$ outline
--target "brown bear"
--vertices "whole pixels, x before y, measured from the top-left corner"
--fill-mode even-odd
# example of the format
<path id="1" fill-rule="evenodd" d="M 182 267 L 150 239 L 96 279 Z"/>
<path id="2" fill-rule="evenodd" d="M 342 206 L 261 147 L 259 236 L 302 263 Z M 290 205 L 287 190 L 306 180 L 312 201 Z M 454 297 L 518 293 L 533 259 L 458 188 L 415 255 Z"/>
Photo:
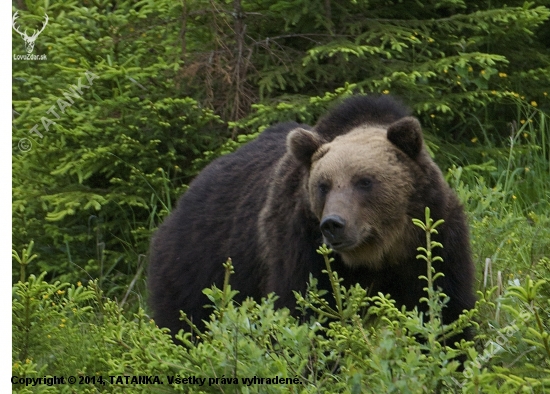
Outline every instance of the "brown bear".
<path id="1" fill-rule="evenodd" d="M 236 302 L 248 297 L 258 299 L 274 291 L 279 296 L 277 307 L 295 308 L 294 291 L 304 292 L 311 274 L 318 279 L 320 288 L 330 289 L 322 257 L 315 251 L 325 241 L 335 251 L 333 268 L 344 280 L 343 285 L 362 284 L 371 294 L 388 293 L 397 303 L 411 309 L 425 306 L 418 300 L 425 295 L 426 282 L 417 277 L 426 274 L 426 263 L 416 258 L 418 246 L 425 246 L 425 234 L 413 224 L 412 218 L 423 219 L 426 205 L 430 208 L 432 219 L 445 219 L 435 239 L 445 246 L 435 250 L 445 260 L 435 267 L 446 275 L 435 283 L 451 298 L 442 315 L 446 324 L 455 320 L 462 311 L 473 307 L 473 265 L 470 253 L 468 229 L 462 207 L 425 148 L 420 124 L 399 101 L 389 96 L 369 96 L 353 96 L 332 110 L 313 127 L 290 122 L 269 127 L 256 139 L 233 153 L 215 160 L 196 178 L 153 238 L 150 253 L 149 278 L 150 302 L 157 325 L 170 328 L 173 335 L 186 324 L 179 320 L 179 310 L 185 311 L 200 328 L 211 312 L 203 306 L 209 302 L 201 290 L 214 284 L 222 286 L 224 273 L 222 264 L 231 256 L 235 270 L 231 285 L 240 292 Z"/>

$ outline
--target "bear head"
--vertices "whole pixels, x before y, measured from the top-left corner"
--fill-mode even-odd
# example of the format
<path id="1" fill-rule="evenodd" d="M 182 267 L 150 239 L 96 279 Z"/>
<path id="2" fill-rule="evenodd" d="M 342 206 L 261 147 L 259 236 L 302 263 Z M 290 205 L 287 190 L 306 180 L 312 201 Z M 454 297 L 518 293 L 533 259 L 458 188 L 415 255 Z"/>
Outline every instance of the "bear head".
<path id="1" fill-rule="evenodd" d="M 415 183 L 423 176 L 422 163 L 428 157 L 424 146 L 420 124 L 415 117 L 405 117 L 389 125 L 365 124 L 354 128 L 345 134 L 328 141 L 315 131 L 298 128 L 290 132 L 287 139 L 287 149 L 306 170 L 308 177 L 303 183 L 311 211 L 317 217 L 324 239 L 349 267 L 367 267 L 371 269 L 380 269 L 387 265 L 400 264 L 417 246 L 418 233 L 411 220 L 411 199 L 415 190 Z"/>

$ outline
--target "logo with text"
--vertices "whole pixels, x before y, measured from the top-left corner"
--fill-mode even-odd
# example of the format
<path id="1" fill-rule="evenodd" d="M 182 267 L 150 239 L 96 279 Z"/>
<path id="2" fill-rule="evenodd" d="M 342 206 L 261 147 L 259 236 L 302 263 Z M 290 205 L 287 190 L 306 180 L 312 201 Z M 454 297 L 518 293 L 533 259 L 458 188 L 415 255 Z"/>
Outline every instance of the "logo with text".
<path id="1" fill-rule="evenodd" d="M 17 10 L 12 18 L 12 26 L 15 31 L 22 37 L 24 41 L 27 54 L 23 55 L 13 55 L 15 60 L 47 60 L 46 54 L 40 55 L 35 55 L 31 52 L 33 52 L 36 40 L 48 24 L 49 19 L 47 14 L 45 14 L 43 24 L 41 29 L 33 31 L 32 35 L 27 35 L 27 28 L 23 31 L 17 26 L 16 21 L 19 16 Z"/>

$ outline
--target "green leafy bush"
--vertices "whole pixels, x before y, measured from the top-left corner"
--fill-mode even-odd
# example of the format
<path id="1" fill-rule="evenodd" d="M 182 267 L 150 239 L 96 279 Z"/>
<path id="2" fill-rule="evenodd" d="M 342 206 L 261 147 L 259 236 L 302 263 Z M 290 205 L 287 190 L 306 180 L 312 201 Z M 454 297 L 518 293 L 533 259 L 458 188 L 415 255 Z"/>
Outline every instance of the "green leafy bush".
<path id="1" fill-rule="evenodd" d="M 432 286 L 440 273 L 432 271 L 432 249 L 441 245 L 429 240 L 440 222 L 432 223 L 427 209 L 425 222 L 415 221 L 426 230 L 427 247 L 418 249 L 427 266 L 425 302 L 430 306 L 428 314 L 396 308 L 393 301 L 382 294 L 370 296 L 358 285 L 348 289 L 341 286 L 337 273 L 330 269 L 329 249 L 321 248 L 336 300 L 336 310 L 329 306 L 312 282 L 305 298 L 298 295 L 298 303 L 303 311 L 308 309 L 319 314 L 304 321 L 291 316 L 287 309 L 275 310 L 273 295 L 258 303 L 248 298 L 239 306 L 231 300 L 235 294 L 230 285 L 231 263 L 225 264 L 226 278 L 222 289 L 206 289 L 205 293 L 212 302 L 213 312 L 204 332 L 182 330 L 176 337 L 181 343 L 175 345 L 165 329 L 158 329 L 142 310 L 127 317 L 116 303 L 104 297 L 95 281 L 86 286 L 43 282 L 44 274 L 16 284 L 13 291 L 13 375 L 19 379 L 60 376 L 73 376 L 86 382 L 77 386 L 80 393 L 106 389 L 112 392 L 192 391 L 197 392 L 366 392 L 473 392 L 496 393 L 504 389 L 543 392 L 550 387 L 548 376 L 550 369 L 548 297 L 541 295 L 547 282 L 528 279 L 524 285 L 509 286 L 503 296 L 493 301 L 495 289 L 482 293 L 475 309 L 467 312 L 451 325 L 443 325 L 440 316 L 447 297 Z M 493 325 L 480 325 L 477 340 L 479 348 L 463 340 L 455 347 L 446 346 L 442 341 L 467 327 L 497 307 L 497 316 Z M 42 385 L 28 386 L 14 385 L 15 392 L 70 392 L 75 386 L 62 384 L 55 388 Z M 457 358 L 460 354 L 467 355 L 463 371 Z M 514 364 L 518 357 L 527 359 L 520 365 Z M 142 382 L 131 381 L 140 375 Z M 144 385 L 144 376 L 150 377 Z"/>

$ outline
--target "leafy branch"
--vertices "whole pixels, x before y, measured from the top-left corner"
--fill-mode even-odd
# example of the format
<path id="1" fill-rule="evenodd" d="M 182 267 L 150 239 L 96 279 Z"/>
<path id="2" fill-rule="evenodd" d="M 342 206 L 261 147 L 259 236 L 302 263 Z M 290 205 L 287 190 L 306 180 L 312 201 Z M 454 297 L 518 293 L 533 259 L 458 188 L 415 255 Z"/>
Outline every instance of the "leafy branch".
<path id="1" fill-rule="evenodd" d="M 435 316 L 434 307 L 434 303 L 437 297 L 433 285 L 436 279 L 444 276 L 444 274 L 435 270 L 432 263 L 439 261 L 443 261 L 442 257 L 433 255 L 433 249 L 444 247 L 441 243 L 431 240 L 432 234 L 438 234 L 437 227 L 445 222 L 442 218 L 434 222 L 430 215 L 430 211 L 429 207 L 425 207 L 425 223 L 418 219 L 412 219 L 414 225 L 418 226 L 425 232 L 426 240 L 426 247 L 418 247 L 417 250 L 422 253 L 416 256 L 417 259 L 426 261 L 427 267 L 427 276 L 422 275 L 418 279 L 423 279 L 427 281 L 427 287 L 423 288 L 427 292 L 428 297 L 422 297 L 419 301 L 428 303 L 430 322 L 432 324 Z"/>

